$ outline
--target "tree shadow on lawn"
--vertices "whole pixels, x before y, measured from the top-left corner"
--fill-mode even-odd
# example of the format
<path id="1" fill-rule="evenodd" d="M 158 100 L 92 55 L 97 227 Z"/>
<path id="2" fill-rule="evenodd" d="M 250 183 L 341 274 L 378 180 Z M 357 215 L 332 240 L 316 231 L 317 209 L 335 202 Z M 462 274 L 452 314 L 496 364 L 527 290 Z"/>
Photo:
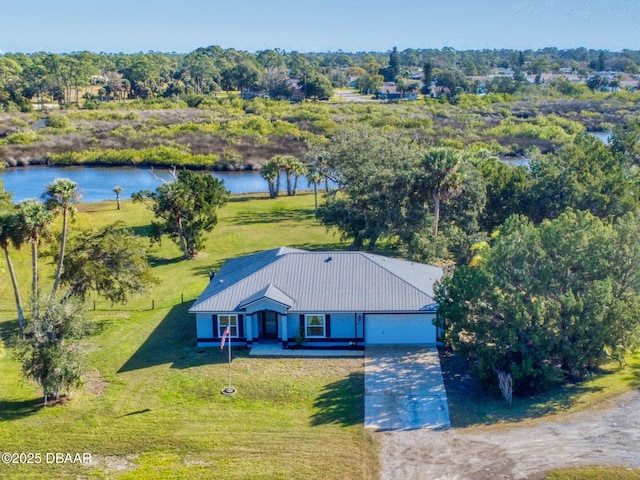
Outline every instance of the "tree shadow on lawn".
<path id="1" fill-rule="evenodd" d="M 31 415 L 35 413 L 43 408 L 43 397 L 25 400 L 0 400 L 0 421 L 11 421 Z"/>
<path id="2" fill-rule="evenodd" d="M 201 276 L 199 275 L 208 276 L 212 272 L 218 272 L 222 266 L 226 261 L 236 257 L 231 257 L 224 260 L 218 260 L 211 264 L 207 265 L 196 264 L 191 270 L 194 276 Z"/>
<path id="3" fill-rule="evenodd" d="M 580 383 L 569 383 L 561 385 L 538 394 L 527 396 L 514 396 L 511 406 L 507 405 L 498 389 L 488 390 L 482 387 L 475 379 L 468 364 L 449 349 L 439 347 L 439 352 L 442 374 L 446 390 L 451 422 L 452 427 L 462 428 L 477 425 L 490 425 L 503 422 L 520 422 L 566 411 L 580 402 L 580 398 L 584 393 L 602 391 L 603 387 L 590 386 Z"/>
<path id="4" fill-rule="evenodd" d="M 640 362 L 636 362 L 635 364 L 630 365 L 628 364 L 625 368 L 629 369 L 629 372 L 625 373 L 624 380 L 629 382 L 629 384 L 634 388 L 640 388 Z"/>
<path id="5" fill-rule="evenodd" d="M 121 373 L 170 363 L 172 368 L 182 369 L 207 364 L 221 363 L 226 360 L 219 355 L 218 348 L 199 348 L 195 346 L 196 331 L 194 317 L 187 312 L 192 303 L 187 303 L 174 306 L 137 350 L 116 373 Z"/>
<path id="6" fill-rule="evenodd" d="M 148 256 L 149 265 L 153 268 L 161 266 L 176 264 L 181 262 L 185 260 L 185 258 L 181 256 L 177 257 L 171 258 L 152 256 Z"/>
<path id="7" fill-rule="evenodd" d="M 333 251 L 338 252 L 353 251 L 353 249 L 350 249 L 350 245 L 351 244 L 339 241 L 338 242 L 317 244 L 315 243 L 305 243 L 295 244 L 291 245 L 291 247 L 313 252 L 328 252 Z"/>
<path id="8" fill-rule="evenodd" d="M 288 221 L 295 222 L 304 222 L 313 219 L 315 214 L 313 207 L 309 209 L 297 209 L 293 210 L 285 209 L 266 212 L 261 212 L 257 213 L 251 212 L 242 212 L 235 215 L 224 222 L 228 225 L 240 225 L 244 226 L 249 225 L 276 223 Z"/>
<path id="9" fill-rule="evenodd" d="M 357 373 L 352 373 L 344 379 L 332 383 L 324 387 L 323 392 L 314 400 L 314 407 L 316 411 L 311 418 L 311 425 L 316 426 L 330 424 L 334 424 L 342 426 L 349 426 L 364 423 L 364 374 L 359 372 Z"/>
<path id="10" fill-rule="evenodd" d="M 151 238 L 153 233 L 153 226 L 150 224 L 146 225 L 144 225 L 131 227 L 131 229 L 134 233 L 137 236 L 142 237 L 146 237 Z"/>
<path id="11" fill-rule="evenodd" d="M 19 324 L 17 318 L 12 320 L 6 321 L 0 323 L 0 338 L 7 347 L 13 346 L 19 332 Z"/>

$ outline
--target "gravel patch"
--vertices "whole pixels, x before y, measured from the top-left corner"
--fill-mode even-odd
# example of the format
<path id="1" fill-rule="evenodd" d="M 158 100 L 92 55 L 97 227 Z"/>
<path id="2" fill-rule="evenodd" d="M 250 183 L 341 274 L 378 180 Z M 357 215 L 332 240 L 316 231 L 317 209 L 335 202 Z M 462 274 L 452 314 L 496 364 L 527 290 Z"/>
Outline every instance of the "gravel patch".
<path id="1" fill-rule="evenodd" d="M 614 465 L 640 468 L 640 391 L 634 391 L 616 399 L 606 408 L 566 415 L 557 420 L 542 421 L 533 426 L 520 427 L 515 424 L 510 428 L 497 431 L 495 427 L 454 428 L 443 431 L 424 430 L 398 431 L 377 433 L 381 446 L 382 480 L 409 479 L 454 480 L 515 479 L 535 480 L 544 479 L 545 473 L 553 469 L 583 465 Z"/>

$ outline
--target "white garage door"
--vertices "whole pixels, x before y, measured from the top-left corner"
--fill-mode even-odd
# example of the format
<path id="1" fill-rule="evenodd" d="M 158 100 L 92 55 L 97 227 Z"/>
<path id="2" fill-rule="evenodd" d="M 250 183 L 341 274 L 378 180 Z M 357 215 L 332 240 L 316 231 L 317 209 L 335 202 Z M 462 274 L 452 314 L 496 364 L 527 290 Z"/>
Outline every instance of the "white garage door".
<path id="1" fill-rule="evenodd" d="M 366 314 L 364 326 L 365 330 L 365 343 L 370 345 L 377 344 L 436 344 L 436 328 L 433 324 L 434 314 Z"/>

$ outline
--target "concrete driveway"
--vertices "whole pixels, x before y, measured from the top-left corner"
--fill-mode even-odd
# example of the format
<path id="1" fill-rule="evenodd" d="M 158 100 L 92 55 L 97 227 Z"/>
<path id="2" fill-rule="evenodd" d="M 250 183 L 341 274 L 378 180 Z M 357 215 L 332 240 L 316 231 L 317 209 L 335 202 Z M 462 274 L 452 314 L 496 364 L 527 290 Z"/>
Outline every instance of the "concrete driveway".
<path id="1" fill-rule="evenodd" d="M 380 431 L 426 429 L 445 429 L 450 427 L 450 421 L 446 393 L 443 382 L 438 353 L 436 347 L 416 346 L 374 346 L 365 348 L 365 427 Z"/>

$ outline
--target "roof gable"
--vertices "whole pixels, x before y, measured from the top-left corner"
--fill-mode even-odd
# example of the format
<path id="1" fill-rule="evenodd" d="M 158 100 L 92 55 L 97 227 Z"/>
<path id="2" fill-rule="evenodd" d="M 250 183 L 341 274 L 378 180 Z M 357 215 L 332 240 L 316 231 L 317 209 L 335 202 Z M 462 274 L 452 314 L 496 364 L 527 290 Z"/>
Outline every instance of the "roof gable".
<path id="1" fill-rule="evenodd" d="M 253 303 L 263 300 L 270 300 L 289 308 L 293 307 L 296 301 L 294 300 L 271 283 L 269 285 L 247 298 L 239 304 L 239 308 L 244 308 Z"/>

